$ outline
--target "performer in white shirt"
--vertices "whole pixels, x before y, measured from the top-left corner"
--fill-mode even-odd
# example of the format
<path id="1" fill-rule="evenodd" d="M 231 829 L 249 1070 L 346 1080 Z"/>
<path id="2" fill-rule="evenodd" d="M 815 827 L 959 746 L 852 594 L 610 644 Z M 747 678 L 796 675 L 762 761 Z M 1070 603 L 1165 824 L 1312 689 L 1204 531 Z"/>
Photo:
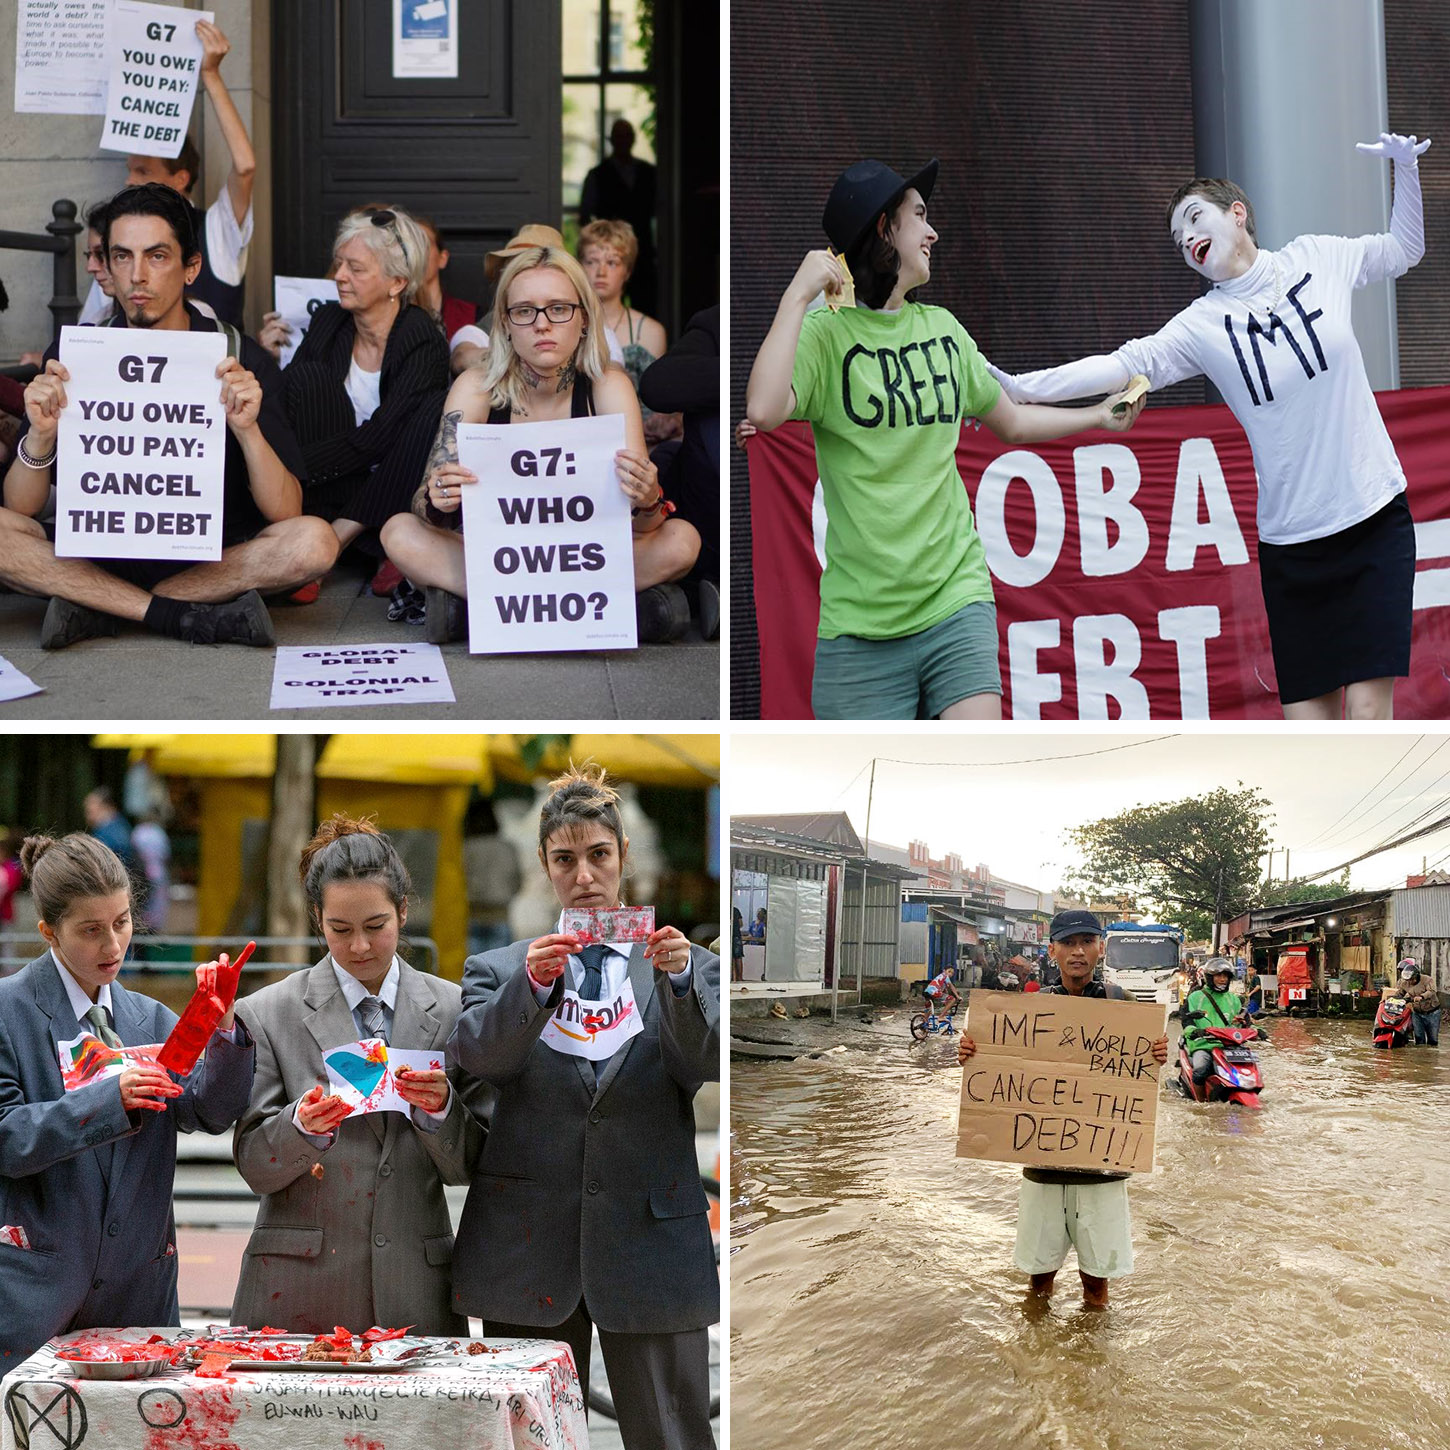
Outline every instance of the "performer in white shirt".
<path id="1" fill-rule="evenodd" d="M 1134 374 L 1144 373 L 1155 390 L 1201 373 L 1209 377 L 1248 435 L 1257 473 L 1259 564 L 1281 704 L 1290 719 L 1391 718 L 1395 678 L 1409 672 L 1415 547 L 1404 474 L 1375 403 L 1349 317 L 1353 289 L 1406 273 L 1425 253 L 1418 159 L 1431 141 L 1384 133 L 1358 149 L 1394 162 L 1394 199 L 1389 233 L 1357 237 L 1299 236 L 1275 252 L 1257 246 L 1252 203 L 1231 180 L 1195 178 L 1178 189 L 1166 208 L 1170 235 L 1189 266 L 1214 285 L 1155 334 L 1127 342 L 1113 353 L 1013 377 L 992 369 L 1015 402 L 1054 402 L 1121 390 Z"/>

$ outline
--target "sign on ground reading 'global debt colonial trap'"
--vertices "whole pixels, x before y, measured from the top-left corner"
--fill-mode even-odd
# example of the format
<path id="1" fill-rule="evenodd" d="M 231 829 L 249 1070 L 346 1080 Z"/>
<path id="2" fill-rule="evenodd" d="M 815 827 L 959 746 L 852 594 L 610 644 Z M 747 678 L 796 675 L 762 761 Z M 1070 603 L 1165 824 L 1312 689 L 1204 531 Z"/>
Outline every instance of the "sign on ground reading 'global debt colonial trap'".
<path id="1" fill-rule="evenodd" d="M 1152 1043 L 1166 1033 L 1165 1005 L 1039 993 L 972 992 L 967 1029 L 978 1049 L 964 1068 L 956 1156 L 1050 1168 L 1129 1172 L 1152 1172 L 1160 1068 L 1151 1055 Z"/>
<path id="2" fill-rule="evenodd" d="M 532 424 L 459 426 L 459 461 L 477 476 L 478 484 L 462 488 L 470 652 L 481 653 L 635 648 L 637 643 L 630 501 L 619 485 L 614 455 L 625 446 L 624 417 L 616 414 Z"/>
<path id="3" fill-rule="evenodd" d="M 178 156 L 186 136 L 205 50 L 195 28 L 198 21 L 214 22 L 214 13 L 127 0 L 116 0 L 107 45 L 109 68 L 106 110 L 100 144 L 101 149 L 171 158 Z"/>
<path id="4" fill-rule="evenodd" d="M 70 374 L 58 434 L 55 549 L 59 557 L 214 561 L 221 558 L 226 427 L 216 370 L 226 353 L 226 338 L 219 332 L 182 332 L 96 327 L 63 327 L 59 357 Z"/>

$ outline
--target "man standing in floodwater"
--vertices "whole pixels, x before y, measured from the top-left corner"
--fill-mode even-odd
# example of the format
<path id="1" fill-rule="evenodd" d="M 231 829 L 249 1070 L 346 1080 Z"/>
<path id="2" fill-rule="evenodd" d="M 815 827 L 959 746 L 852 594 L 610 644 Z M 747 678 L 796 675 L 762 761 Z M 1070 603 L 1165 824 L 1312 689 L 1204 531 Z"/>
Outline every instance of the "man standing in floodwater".
<path id="1" fill-rule="evenodd" d="M 1047 1299 L 1070 1247 L 1076 1248 L 1085 1308 L 1107 1308 L 1109 1280 L 1131 1273 L 1133 1265 L 1127 1173 L 1023 1167 L 1014 1263 L 1030 1276 L 1030 1293 Z M 1050 924 L 1049 956 L 1061 974 L 1061 983 L 1044 988 L 1044 993 L 1126 1000 L 1128 995 L 1116 985 L 1106 986 L 1092 979 L 1104 952 L 1104 930 L 1096 915 L 1082 909 L 1057 912 Z M 958 1045 L 958 1061 L 963 1067 L 976 1052 L 975 1040 L 963 1033 Z M 1160 1066 L 1167 1062 L 1168 1044 L 1166 1034 L 1152 1043 L 1152 1056 Z"/>

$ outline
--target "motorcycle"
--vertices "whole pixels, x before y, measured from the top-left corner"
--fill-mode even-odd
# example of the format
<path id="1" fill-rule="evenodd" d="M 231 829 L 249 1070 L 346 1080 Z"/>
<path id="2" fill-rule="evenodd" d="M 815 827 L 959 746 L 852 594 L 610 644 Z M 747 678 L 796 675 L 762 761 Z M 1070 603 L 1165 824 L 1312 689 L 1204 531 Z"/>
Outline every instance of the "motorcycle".
<path id="1" fill-rule="evenodd" d="M 1256 1109 L 1260 1107 L 1260 1094 L 1263 1084 L 1256 1055 L 1246 1044 L 1261 1036 L 1255 1027 L 1207 1027 L 1202 1030 L 1213 1040 L 1211 1070 L 1202 1085 L 1194 1081 L 1191 1056 L 1182 1037 L 1179 1042 L 1178 1083 L 1183 1094 L 1196 1102 L 1231 1101 Z"/>
<path id="2" fill-rule="evenodd" d="M 1407 999 L 1396 994 L 1383 997 L 1377 1008 L 1372 1028 L 1374 1048 L 1385 1050 L 1404 1047 L 1409 1041 L 1412 1030 L 1412 1009 Z"/>

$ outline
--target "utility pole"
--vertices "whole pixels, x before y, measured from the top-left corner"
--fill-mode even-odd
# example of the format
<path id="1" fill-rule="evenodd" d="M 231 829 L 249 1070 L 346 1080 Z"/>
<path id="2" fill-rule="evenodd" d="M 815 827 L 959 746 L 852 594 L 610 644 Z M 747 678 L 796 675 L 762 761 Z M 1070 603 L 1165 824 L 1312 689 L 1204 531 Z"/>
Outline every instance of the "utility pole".
<path id="1" fill-rule="evenodd" d="M 862 869 L 861 900 L 859 919 L 859 935 L 857 961 L 857 978 L 858 1006 L 863 1002 L 863 989 L 865 941 L 867 872 L 869 864 L 869 829 L 872 804 L 874 796 L 874 775 L 876 758 L 872 757 L 868 790 L 868 807 L 865 826 L 864 856 Z"/>

